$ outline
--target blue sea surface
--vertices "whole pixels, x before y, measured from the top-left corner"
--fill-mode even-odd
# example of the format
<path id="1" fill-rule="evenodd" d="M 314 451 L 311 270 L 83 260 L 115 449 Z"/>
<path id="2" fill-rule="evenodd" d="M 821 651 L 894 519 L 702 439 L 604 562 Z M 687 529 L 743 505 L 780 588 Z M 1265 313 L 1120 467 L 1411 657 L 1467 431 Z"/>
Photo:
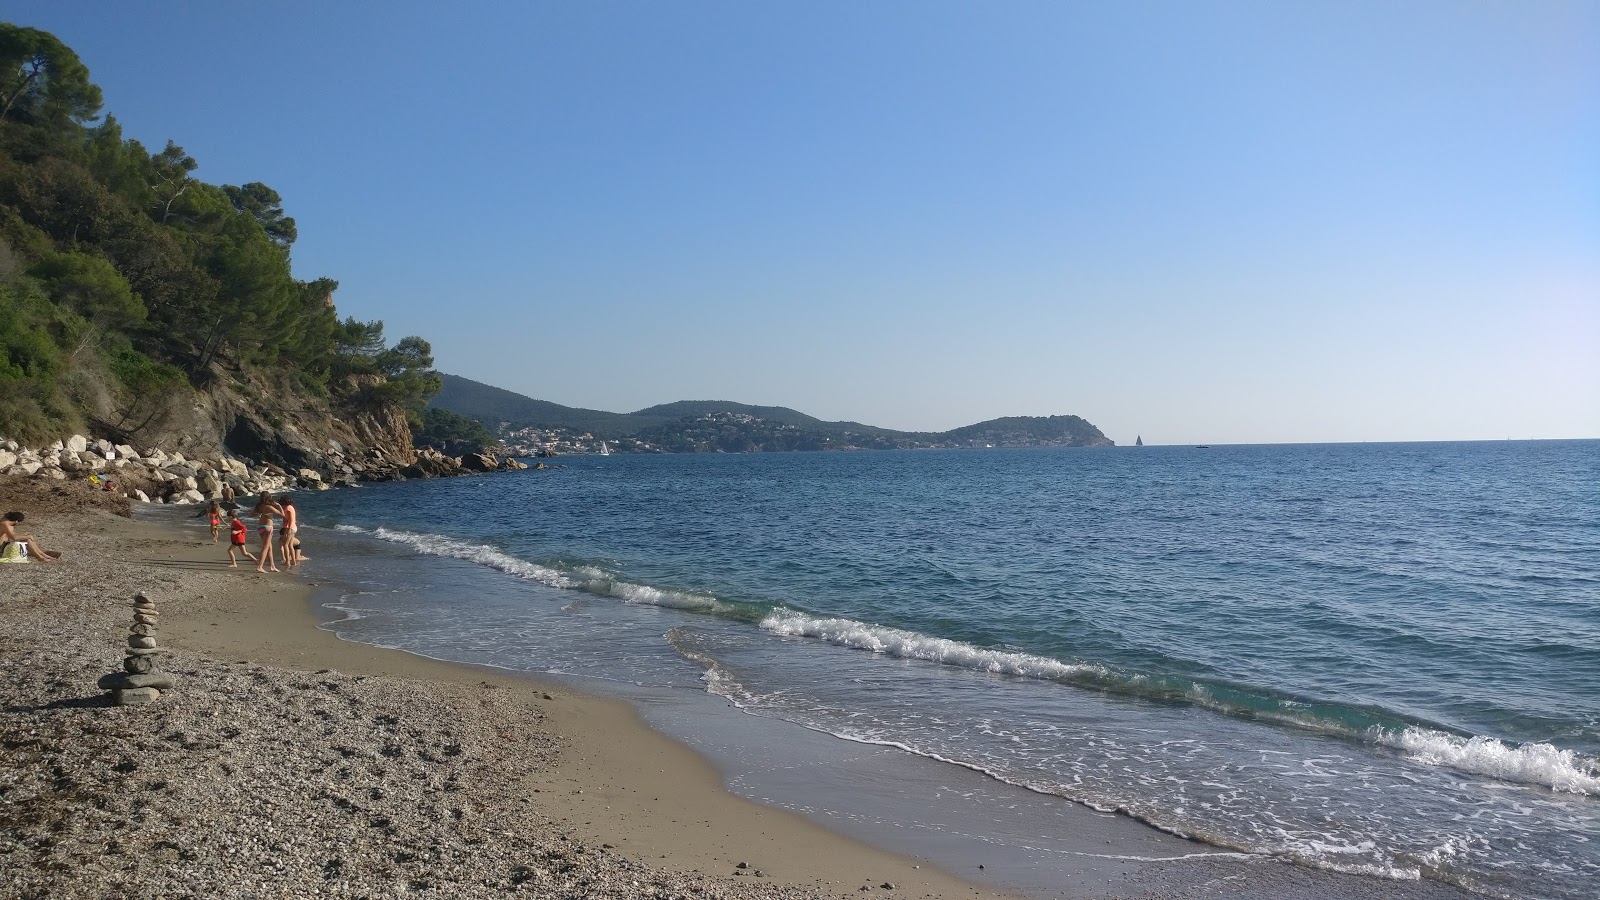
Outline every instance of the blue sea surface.
<path id="1" fill-rule="evenodd" d="M 565 468 L 334 491 L 304 498 L 309 553 L 320 538 L 339 546 L 346 591 L 340 636 L 456 660 L 719 695 L 743 710 L 855 741 L 889 746 L 1031 789 L 1037 805 L 1072 801 L 1127 815 L 1207 844 L 1380 879 L 1436 879 L 1497 896 L 1594 897 L 1600 871 L 1600 441 L 1529 442 L 570 457 Z"/>

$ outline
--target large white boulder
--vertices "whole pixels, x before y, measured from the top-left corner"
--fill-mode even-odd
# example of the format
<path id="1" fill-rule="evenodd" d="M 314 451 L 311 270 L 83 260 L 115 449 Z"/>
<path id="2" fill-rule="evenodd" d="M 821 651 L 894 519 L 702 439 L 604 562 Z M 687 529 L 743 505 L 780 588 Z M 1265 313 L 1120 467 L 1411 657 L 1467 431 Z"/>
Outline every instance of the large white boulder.
<path id="1" fill-rule="evenodd" d="M 150 498 L 144 491 L 136 489 L 133 493 L 134 497 L 140 501 L 146 503 L 150 503 Z"/>
<path id="2" fill-rule="evenodd" d="M 138 459 L 139 455 L 132 446 L 124 444 L 118 444 L 113 447 L 119 457 L 126 459 Z"/>
<path id="3" fill-rule="evenodd" d="M 88 448 L 88 440 L 82 435 L 75 434 L 66 440 L 65 449 L 75 452 L 82 452 Z"/>
<path id="4" fill-rule="evenodd" d="M 196 478 L 189 476 L 183 476 L 180 480 L 183 489 L 187 492 L 194 492 L 198 491 L 199 485 Z"/>
<path id="5" fill-rule="evenodd" d="M 185 504 L 204 502 L 205 498 L 200 492 L 191 489 L 185 490 L 175 495 L 174 503 Z"/>
<path id="6" fill-rule="evenodd" d="M 15 464 L 18 458 L 16 454 L 8 450 L 0 449 L 0 469 L 8 468 Z"/>
<path id="7" fill-rule="evenodd" d="M 303 468 L 297 471 L 298 476 L 308 480 L 321 482 L 322 478 L 321 474 L 315 470 Z"/>

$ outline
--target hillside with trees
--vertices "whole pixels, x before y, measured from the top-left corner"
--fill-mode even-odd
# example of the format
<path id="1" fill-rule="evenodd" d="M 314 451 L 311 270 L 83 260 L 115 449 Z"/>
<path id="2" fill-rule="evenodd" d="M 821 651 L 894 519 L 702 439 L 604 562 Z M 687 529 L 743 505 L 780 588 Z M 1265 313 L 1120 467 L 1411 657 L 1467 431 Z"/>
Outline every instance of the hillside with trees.
<path id="1" fill-rule="evenodd" d="M 1114 445 L 1094 426 L 1078 416 L 1006 417 L 943 432 L 906 432 L 849 422 L 828 422 L 785 407 L 757 406 L 728 401 L 678 401 L 624 414 L 574 408 L 526 396 L 450 374 L 440 373 L 443 389 L 432 399 L 429 412 L 440 408 L 480 422 L 509 444 L 527 451 L 580 451 L 598 448 L 599 441 L 614 442 L 616 450 L 640 452 L 764 452 L 810 450 L 868 450 L 991 447 L 1097 447 Z"/>
<path id="2" fill-rule="evenodd" d="M 168 443 L 218 447 L 301 465 L 375 444 L 403 457 L 411 447 L 409 430 L 440 385 L 427 340 L 412 335 L 389 344 L 380 321 L 340 320 L 333 303 L 334 279 L 295 277 L 290 260 L 298 229 L 278 192 L 264 183 L 210 184 L 196 177 L 202 165 L 174 140 L 154 149 L 126 136 L 116 117 L 102 114 L 102 93 L 77 55 L 50 33 L 0 22 L 0 435 L 29 443 L 84 431 L 142 447 Z"/>

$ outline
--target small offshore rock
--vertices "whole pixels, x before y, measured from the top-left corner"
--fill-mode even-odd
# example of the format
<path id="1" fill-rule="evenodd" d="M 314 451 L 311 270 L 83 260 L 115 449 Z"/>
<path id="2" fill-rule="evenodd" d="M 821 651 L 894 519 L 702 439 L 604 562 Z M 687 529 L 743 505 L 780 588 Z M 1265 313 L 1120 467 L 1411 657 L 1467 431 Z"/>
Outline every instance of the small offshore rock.
<path id="1" fill-rule="evenodd" d="M 161 696 L 159 689 L 146 687 L 114 690 L 113 695 L 115 702 L 119 705 L 140 705 L 153 702 Z"/>

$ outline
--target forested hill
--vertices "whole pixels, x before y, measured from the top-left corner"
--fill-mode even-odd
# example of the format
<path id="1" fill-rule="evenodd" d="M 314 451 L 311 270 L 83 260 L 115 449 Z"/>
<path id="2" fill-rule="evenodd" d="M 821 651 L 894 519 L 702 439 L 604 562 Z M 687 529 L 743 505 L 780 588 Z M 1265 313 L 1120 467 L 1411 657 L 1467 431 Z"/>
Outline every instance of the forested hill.
<path id="1" fill-rule="evenodd" d="M 536 399 L 454 375 L 440 373 L 444 388 L 431 400 L 432 406 L 477 420 L 513 445 L 531 449 L 555 446 L 579 450 L 594 449 L 597 441 L 617 442 L 614 449 L 650 452 L 749 452 L 793 450 L 890 449 L 948 447 L 1113 446 L 1096 427 L 1077 416 L 1007 417 L 939 433 L 898 431 L 850 422 L 827 422 L 785 407 L 756 406 L 727 401 L 682 401 L 655 406 L 626 414 L 574 408 Z"/>
<path id="2" fill-rule="evenodd" d="M 265 183 L 211 184 L 196 176 L 202 164 L 173 140 L 154 150 L 126 136 L 117 118 L 102 114 L 102 95 L 83 60 L 50 33 L 0 22 L 0 435 L 24 442 L 60 439 L 78 431 L 146 447 L 176 444 L 206 451 L 226 444 L 237 453 L 311 466 L 331 453 L 357 452 L 376 442 L 401 455 L 410 451 L 409 425 L 438 386 L 428 343 L 418 336 L 387 343 L 380 322 L 340 321 L 333 304 L 335 280 L 296 278 L 290 264 L 298 228 L 278 193 Z"/>

